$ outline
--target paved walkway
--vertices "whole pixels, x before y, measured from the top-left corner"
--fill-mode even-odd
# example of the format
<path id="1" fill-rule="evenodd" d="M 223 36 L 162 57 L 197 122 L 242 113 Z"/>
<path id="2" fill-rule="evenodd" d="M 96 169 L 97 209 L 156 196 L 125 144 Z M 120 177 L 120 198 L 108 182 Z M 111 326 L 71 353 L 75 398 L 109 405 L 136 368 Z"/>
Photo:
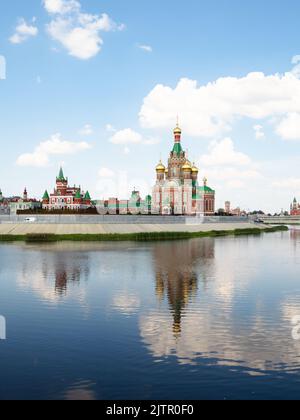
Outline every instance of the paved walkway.
<path id="1" fill-rule="evenodd" d="M 202 232 L 239 229 L 256 228 L 266 228 L 262 225 L 256 225 L 249 223 L 227 223 L 192 225 L 175 224 L 171 225 L 155 224 L 146 225 L 132 224 L 125 225 L 111 224 L 73 224 L 39 224 L 30 223 L 26 224 L 0 224 L 0 235 L 15 235 L 38 234 L 55 234 L 59 235 L 70 234 L 126 234 L 152 232 Z"/>

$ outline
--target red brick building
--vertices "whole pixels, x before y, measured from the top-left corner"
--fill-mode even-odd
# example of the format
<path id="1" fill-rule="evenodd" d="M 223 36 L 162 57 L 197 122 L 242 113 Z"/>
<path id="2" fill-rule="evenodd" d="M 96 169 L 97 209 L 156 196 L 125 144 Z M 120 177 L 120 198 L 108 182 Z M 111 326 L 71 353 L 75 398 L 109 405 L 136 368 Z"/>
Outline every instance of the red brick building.
<path id="1" fill-rule="evenodd" d="M 43 198 L 43 209 L 50 210 L 71 210 L 76 211 L 85 210 L 93 206 L 89 192 L 83 192 L 80 187 L 69 187 L 68 179 L 64 175 L 62 167 L 56 180 L 56 186 L 53 193 L 49 195 L 47 189 L 45 192 Z"/>
<path id="2" fill-rule="evenodd" d="M 296 198 L 294 198 L 294 200 L 292 204 L 291 203 L 291 208 L 290 215 L 293 216 L 300 216 L 300 204 L 298 203 Z"/>

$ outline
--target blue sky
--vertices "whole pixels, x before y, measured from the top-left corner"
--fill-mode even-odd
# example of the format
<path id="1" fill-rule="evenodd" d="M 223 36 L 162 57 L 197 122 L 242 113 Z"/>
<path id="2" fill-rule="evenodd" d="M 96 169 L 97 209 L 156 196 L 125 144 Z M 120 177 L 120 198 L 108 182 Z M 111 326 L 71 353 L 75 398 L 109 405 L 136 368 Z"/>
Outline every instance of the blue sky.
<path id="1" fill-rule="evenodd" d="M 0 53 L 7 61 L 6 80 L 0 80 L 0 129 L 2 152 L 0 185 L 5 195 L 20 194 L 26 184 L 31 195 L 40 197 L 46 188 L 51 191 L 60 163 L 72 183 L 80 184 L 96 198 L 115 194 L 124 199 L 133 187 L 139 188 L 144 195 L 150 191 L 155 178 L 155 167 L 161 156 L 165 164 L 173 142 L 172 133 L 178 113 L 183 132 L 183 146 L 189 150 L 189 156 L 199 164 L 201 177 L 208 176 L 210 185 L 217 189 L 217 207 L 222 207 L 225 200 L 230 199 L 233 205 L 248 209 L 261 208 L 268 211 L 286 210 L 294 196 L 300 197 L 299 153 L 300 131 L 300 106 L 297 99 L 300 86 L 298 20 L 300 5 L 299 1 L 259 1 L 245 2 L 230 0 L 201 1 L 197 0 L 180 1 L 90 0 L 12 0 L 0 4 Z"/>

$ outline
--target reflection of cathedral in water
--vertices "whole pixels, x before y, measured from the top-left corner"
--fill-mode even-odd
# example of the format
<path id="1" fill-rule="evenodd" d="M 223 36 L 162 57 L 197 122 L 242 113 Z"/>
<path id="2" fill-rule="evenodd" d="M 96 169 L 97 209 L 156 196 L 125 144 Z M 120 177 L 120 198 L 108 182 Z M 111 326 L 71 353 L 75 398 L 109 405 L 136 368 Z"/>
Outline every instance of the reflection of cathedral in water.
<path id="1" fill-rule="evenodd" d="M 174 320 L 173 327 L 173 332 L 175 336 L 179 336 L 181 332 L 181 323 L 183 315 L 191 300 L 196 297 L 198 290 L 198 284 L 199 280 L 197 272 L 196 265 L 201 265 L 201 261 L 205 260 L 205 266 L 208 259 L 214 259 L 214 241 L 210 239 L 199 241 L 200 240 L 157 244 L 154 249 L 154 260 L 156 272 L 156 294 L 160 303 L 167 297 L 170 309 Z M 205 287 L 206 276 L 204 271 L 202 280 Z"/>

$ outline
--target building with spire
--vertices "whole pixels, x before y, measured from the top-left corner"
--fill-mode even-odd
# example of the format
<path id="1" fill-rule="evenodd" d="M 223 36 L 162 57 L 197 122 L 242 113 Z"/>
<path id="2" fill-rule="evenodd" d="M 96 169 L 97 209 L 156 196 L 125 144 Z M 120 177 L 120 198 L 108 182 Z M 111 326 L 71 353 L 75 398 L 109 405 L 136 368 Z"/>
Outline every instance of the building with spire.
<path id="1" fill-rule="evenodd" d="M 296 198 L 294 198 L 293 202 L 290 207 L 290 215 L 293 216 L 300 216 L 300 204 L 298 203 Z"/>
<path id="2" fill-rule="evenodd" d="M 187 159 L 187 153 L 183 150 L 181 142 L 182 131 L 178 124 L 174 130 L 174 145 L 169 157 L 167 167 L 160 161 L 156 168 L 156 183 L 153 189 L 152 202 L 152 214 L 169 215 L 215 215 L 215 191 L 208 186 L 206 177 L 203 180 L 203 184 L 200 186 L 198 181 L 199 169 Z"/>
<path id="3" fill-rule="evenodd" d="M 63 168 L 60 168 L 59 174 L 56 179 L 56 185 L 53 193 L 49 195 L 48 191 L 46 190 L 43 196 L 43 209 L 50 211 L 56 210 L 62 211 L 67 210 L 76 211 L 85 210 L 92 207 L 92 201 L 89 192 L 82 191 L 81 187 L 76 187 L 74 184 L 74 187 L 69 186 L 68 178 L 64 176 Z"/>
<path id="4" fill-rule="evenodd" d="M 14 197 L 10 199 L 9 200 L 10 214 L 18 214 L 18 212 L 33 212 L 41 208 L 41 202 L 34 198 L 30 198 L 27 191 L 27 189 L 25 186 L 22 197 Z"/>

